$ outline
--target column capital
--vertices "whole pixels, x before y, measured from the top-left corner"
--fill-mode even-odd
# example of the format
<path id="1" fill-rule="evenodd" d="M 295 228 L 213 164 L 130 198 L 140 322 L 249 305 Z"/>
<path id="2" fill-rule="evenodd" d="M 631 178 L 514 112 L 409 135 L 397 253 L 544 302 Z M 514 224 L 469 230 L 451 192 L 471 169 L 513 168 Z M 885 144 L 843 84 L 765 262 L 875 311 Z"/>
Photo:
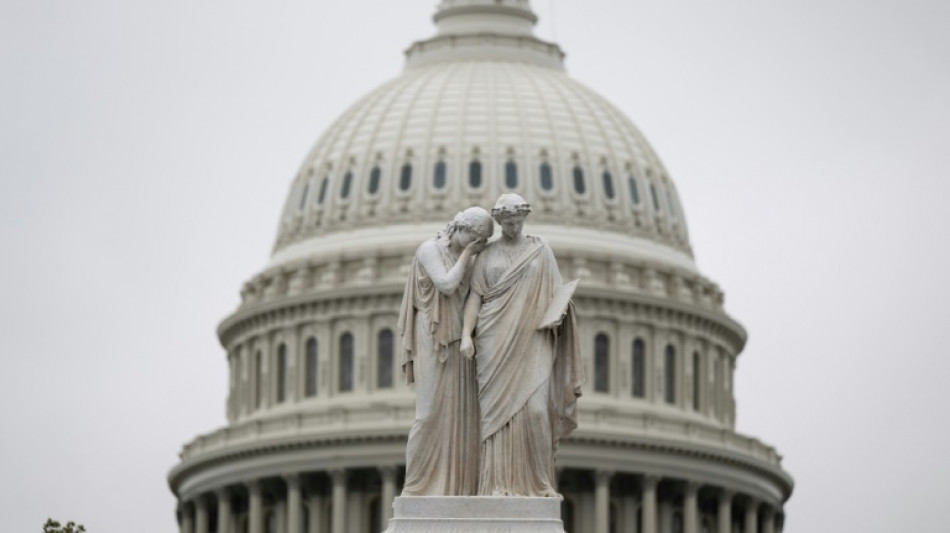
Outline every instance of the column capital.
<path id="1" fill-rule="evenodd" d="M 691 495 L 695 496 L 699 489 L 703 484 L 697 481 L 687 480 L 684 485 L 685 493 Z"/>
<path id="2" fill-rule="evenodd" d="M 615 470 L 607 469 L 596 469 L 594 472 L 595 482 L 599 483 L 602 482 L 609 482 L 612 477 L 615 473 Z"/>
<path id="3" fill-rule="evenodd" d="M 250 480 L 245 482 L 245 485 L 251 494 L 260 494 L 262 490 L 262 485 L 260 480 L 256 479 Z"/>
<path id="4" fill-rule="evenodd" d="M 345 481 L 346 477 L 346 468 L 333 468 L 328 470 L 327 469 L 327 473 L 334 484 L 341 483 Z"/>
<path id="5" fill-rule="evenodd" d="M 750 495 L 746 495 L 746 502 L 745 504 L 747 508 L 757 509 L 761 502 L 760 500 L 755 497 Z"/>
<path id="6" fill-rule="evenodd" d="M 662 479 L 661 476 L 651 474 L 647 474 L 642 477 L 642 482 L 643 488 L 655 489 L 660 480 Z"/>
<path id="7" fill-rule="evenodd" d="M 300 475 L 296 473 L 287 473 L 282 476 L 285 482 L 289 487 L 293 486 L 294 487 L 299 487 L 301 482 Z"/>
<path id="8" fill-rule="evenodd" d="M 733 499 L 736 493 L 735 490 L 724 487 L 720 489 L 718 497 L 720 501 L 724 501 L 729 502 Z"/>
<path id="9" fill-rule="evenodd" d="M 380 473 L 381 477 L 385 479 L 388 478 L 393 478 L 396 476 L 397 468 L 395 465 L 381 465 L 376 467 Z"/>
<path id="10" fill-rule="evenodd" d="M 230 497 L 230 490 L 226 487 L 218 487 L 214 492 L 218 500 L 227 499 Z"/>

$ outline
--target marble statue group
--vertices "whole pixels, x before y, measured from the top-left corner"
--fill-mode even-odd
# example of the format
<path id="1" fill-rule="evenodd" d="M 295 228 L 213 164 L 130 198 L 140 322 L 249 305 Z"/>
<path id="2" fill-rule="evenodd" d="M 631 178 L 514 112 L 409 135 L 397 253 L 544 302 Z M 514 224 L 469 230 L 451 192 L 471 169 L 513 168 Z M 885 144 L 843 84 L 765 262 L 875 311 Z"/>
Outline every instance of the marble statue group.
<path id="1" fill-rule="evenodd" d="M 563 284 L 552 249 L 540 238 L 522 233 L 524 223 L 532 208 L 517 194 L 503 194 L 490 213 L 481 207 L 471 207 L 457 214 L 444 230 L 419 246 L 411 265 L 398 321 L 402 337 L 402 366 L 408 381 L 416 385 L 416 415 L 408 438 L 403 496 L 513 496 L 558 497 L 554 456 L 559 442 L 576 428 L 576 403 L 584 377 L 571 295 L 577 282 Z M 495 220 L 500 227 L 502 236 L 490 242 Z"/>

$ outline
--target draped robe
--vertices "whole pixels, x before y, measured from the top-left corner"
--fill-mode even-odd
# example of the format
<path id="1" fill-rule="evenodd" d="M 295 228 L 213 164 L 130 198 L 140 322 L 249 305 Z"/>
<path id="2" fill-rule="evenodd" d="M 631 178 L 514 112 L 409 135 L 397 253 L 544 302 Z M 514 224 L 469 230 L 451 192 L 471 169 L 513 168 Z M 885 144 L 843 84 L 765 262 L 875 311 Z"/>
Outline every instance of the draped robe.
<path id="1" fill-rule="evenodd" d="M 397 327 L 402 334 L 402 366 L 408 382 L 416 384 L 416 415 L 408 437 L 406 456 L 406 476 L 402 494 L 408 496 L 439 495 L 474 495 L 476 491 L 478 450 L 478 420 L 474 362 L 460 355 L 459 350 L 462 326 L 463 305 L 468 292 L 467 271 L 463 276 L 458 288 L 449 294 L 442 294 L 432 279 L 433 275 L 444 276 L 454 265 L 458 258 L 451 253 L 446 239 L 439 237 L 420 246 L 411 265 Z M 439 273 L 427 273 L 420 255 L 426 252 L 424 246 L 430 251 L 438 249 L 439 259 L 435 267 L 443 270 Z"/>
<path id="2" fill-rule="evenodd" d="M 528 246 L 511 257 L 504 243 L 492 242 L 476 259 L 471 279 L 471 291 L 482 296 L 474 337 L 480 423 L 481 446 L 478 495 L 551 496 L 556 494 L 555 454 L 559 440 L 576 429 L 576 402 L 584 376 L 572 304 L 558 327 L 539 330 L 542 319 L 556 291 L 562 284 L 555 258 L 549 246 L 537 237 L 526 236 Z"/>

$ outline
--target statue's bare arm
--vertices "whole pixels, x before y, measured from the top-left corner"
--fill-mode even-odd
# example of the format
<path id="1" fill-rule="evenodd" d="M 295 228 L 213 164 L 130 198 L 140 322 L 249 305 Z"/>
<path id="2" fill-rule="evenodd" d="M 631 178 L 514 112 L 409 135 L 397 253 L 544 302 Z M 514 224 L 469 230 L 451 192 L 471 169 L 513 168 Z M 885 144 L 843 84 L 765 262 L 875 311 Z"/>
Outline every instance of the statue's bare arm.
<path id="1" fill-rule="evenodd" d="M 482 296 L 471 290 L 465 304 L 463 319 L 462 336 L 460 350 L 462 355 L 468 358 L 474 357 L 475 353 L 475 349 L 472 335 L 477 324 L 478 317 L 482 302 Z"/>

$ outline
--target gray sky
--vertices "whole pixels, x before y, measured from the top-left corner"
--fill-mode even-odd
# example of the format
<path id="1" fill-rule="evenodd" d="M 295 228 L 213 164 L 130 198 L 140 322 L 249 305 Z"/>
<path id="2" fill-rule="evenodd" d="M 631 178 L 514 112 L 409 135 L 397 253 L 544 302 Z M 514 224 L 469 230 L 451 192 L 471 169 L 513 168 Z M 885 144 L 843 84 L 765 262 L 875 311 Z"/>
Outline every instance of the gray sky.
<path id="1" fill-rule="evenodd" d="M 272 245 L 280 207 L 296 169 L 321 132 L 357 97 L 399 73 L 408 43 L 429 36 L 435 0 L 287 1 L 2 0 L 0 4 L 0 275 L 6 282 L 0 306 L 4 352 L 0 382 L 0 507 L 5 531 L 39 531 L 46 516 L 82 521 L 91 532 L 177 530 L 165 476 L 183 442 L 224 424 L 226 366 L 215 325 L 237 305 L 240 285 L 264 265 Z M 946 381 L 950 373 L 944 330 L 949 326 L 950 200 L 950 3 L 943 0 L 726 0 L 535 0 L 539 36 L 562 44 L 570 73 L 612 101 L 638 125 L 661 156 L 681 192 L 699 267 L 725 290 L 727 308 L 751 333 L 737 370 L 738 429 L 778 447 L 796 481 L 786 532 L 879 532 L 944 530 L 949 473 Z"/>

